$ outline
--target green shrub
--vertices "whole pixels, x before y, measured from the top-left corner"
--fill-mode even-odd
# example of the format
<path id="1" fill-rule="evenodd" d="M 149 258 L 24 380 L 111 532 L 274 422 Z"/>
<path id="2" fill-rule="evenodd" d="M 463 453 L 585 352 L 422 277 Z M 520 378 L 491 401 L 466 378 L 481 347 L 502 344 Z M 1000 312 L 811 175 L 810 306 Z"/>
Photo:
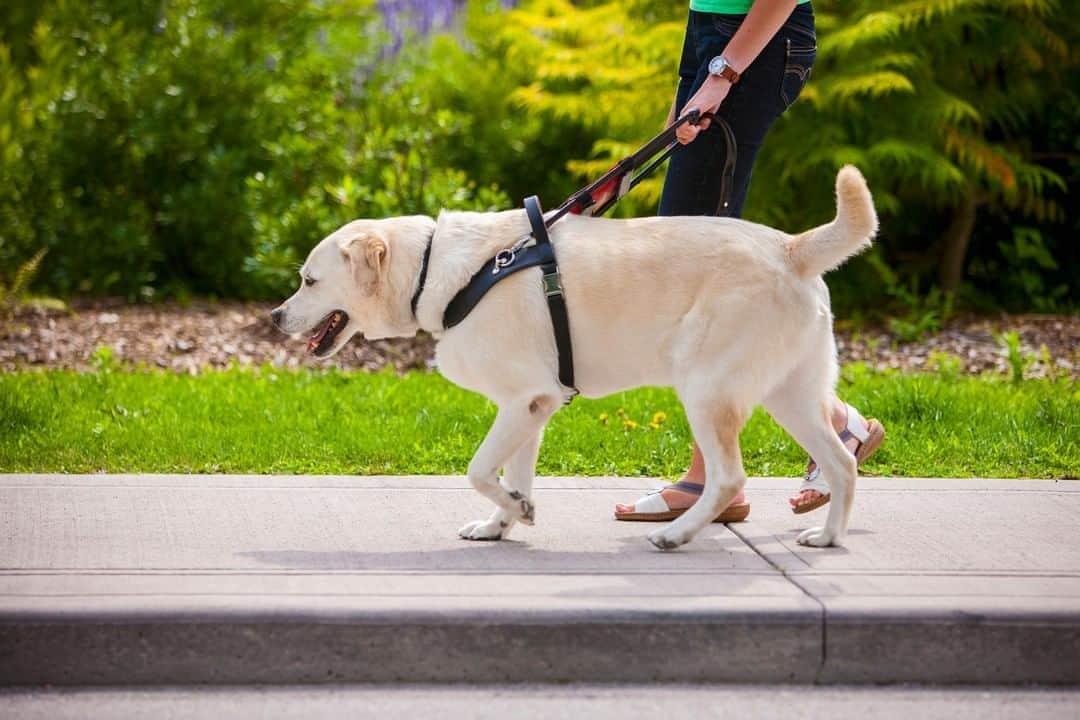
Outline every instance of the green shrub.
<path id="1" fill-rule="evenodd" d="M 348 219 L 451 209 L 508 207 L 534 192 L 550 208 L 656 132 L 670 104 L 686 13 L 685 0 L 573 3 L 566 0 L 529 0 L 507 14 L 496 0 L 474 0 L 454 33 L 407 39 L 392 55 L 370 0 L 177 0 L 163 4 L 126 0 L 46 0 L 0 4 L 0 275 L 8 276 L 42 247 L 49 248 L 37 284 L 51 292 L 155 297 L 190 293 L 247 297 L 276 296 L 293 284 L 295 266 L 318 238 Z M 1064 3 L 1048 0 L 891 2 L 816 0 L 820 50 L 812 79 L 793 108 L 777 122 L 763 148 L 748 201 L 747 218 L 795 231 L 831 217 L 834 170 L 844 161 L 859 164 L 871 182 L 883 222 L 876 248 L 829 277 L 837 312 L 858 320 L 897 313 L 900 333 L 914 338 L 941 322 L 947 297 L 969 307 L 1068 311 L 1076 307 L 1080 253 L 1066 186 L 1076 180 L 1077 92 L 1076 25 Z M 655 213 L 662 172 L 619 204 L 618 215 Z"/>
<path id="2" fill-rule="evenodd" d="M 440 207 L 487 207 L 505 202 L 499 193 L 477 188 L 462 172 L 442 164 L 435 152 L 461 129 L 455 115 L 402 109 L 370 79 L 381 45 L 368 2 L 299 0 L 179 0 L 162 5 L 110 0 L 51 0 L 41 6 L 19 60 L 0 44 L 0 265 L 15 265 L 43 246 L 51 249 L 41 275 L 51 288 L 62 293 L 116 294 L 132 297 L 184 292 L 237 296 L 277 295 L 292 283 L 292 263 L 333 226 L 357 216 L 436 211 Z"/>

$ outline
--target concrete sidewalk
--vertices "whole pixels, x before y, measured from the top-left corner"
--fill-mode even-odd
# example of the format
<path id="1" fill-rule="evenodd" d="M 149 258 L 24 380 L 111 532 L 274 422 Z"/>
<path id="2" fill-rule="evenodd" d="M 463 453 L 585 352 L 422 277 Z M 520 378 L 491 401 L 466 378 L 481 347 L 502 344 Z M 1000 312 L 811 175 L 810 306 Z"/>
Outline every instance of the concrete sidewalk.
<path id="1" fill-rule="evenodd" d="M 824 511 L 796 518 L 786 507 L 794 480 L 751 480 L 751 521 L 733 526 L 714 525 L 690 545 L 671 553 L 658 552 L 643 538 L 652 525 L 611 521 L 612 506 L 657 485 L 646 479 L 548 478 L 537 482 L 537 526 L 515 528 L 511 541 L 475 544 L 456 538 L 457 527 L 490 511 L 460 477 L 77 476 L 0 476 L 0 684 L 114 684 L 372 682 L 588 682 L 1049 683 L 1080 684 L 1080 482 L 861 479 L 847 547 L 815 550 L 794 545 L 796 532 L 824 520 Z"/>

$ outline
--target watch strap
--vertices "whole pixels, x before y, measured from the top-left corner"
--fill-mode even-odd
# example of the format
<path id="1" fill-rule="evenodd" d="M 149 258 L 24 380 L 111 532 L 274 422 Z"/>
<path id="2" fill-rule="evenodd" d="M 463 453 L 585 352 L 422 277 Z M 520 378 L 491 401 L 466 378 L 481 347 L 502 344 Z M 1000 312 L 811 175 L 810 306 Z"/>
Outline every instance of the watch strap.
<path id="1" fill-rule="evenodd" d="M 719 74 L 723 78 L 728 80 L 732 85 L 737 84 L 740 78 L 740 74 L 733 69 L 730 65 L 726 65 Z"/>
<path id="2" fill-rule="evenodd" d="M 719 72 L 711 73 L 719 76 L 729 81 L 733 85 L 737 84 L 740 79 L 740 74 L 732 68 L 725 58 L 718 56 L 718 58 L 723 61 L 723 66 Z M 714 63 L 717 58 L 714 58 Z"/>

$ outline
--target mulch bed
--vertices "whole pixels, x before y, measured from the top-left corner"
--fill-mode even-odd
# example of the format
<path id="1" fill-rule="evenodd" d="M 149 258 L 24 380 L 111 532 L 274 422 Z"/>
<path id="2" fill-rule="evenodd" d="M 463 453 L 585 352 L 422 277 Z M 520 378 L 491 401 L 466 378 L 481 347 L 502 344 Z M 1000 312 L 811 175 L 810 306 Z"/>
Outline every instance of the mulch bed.
<path id="1" fill-rule="evenodd" d="M 331 361 L 321 361 L 305 354 L 305 340 L 282 335 L 268 322 L 269 304 L 231 302 L 146 305 L 129 305 L 111 301 L 79 302 L 66 312 L 28 306 L 19 309 L 12 318 L 0 318 L 0 369 L 7 371 L 32 367 L 85 370 L 93 367 L 95 350 L 110 347 L 115 361 L 133 366 L 143 365 L 194 374 L 204 369 L 268 364 L 284 368 L 337 366 L 374 372 L 390 365 L 398 372 L 433 367 L 434 340 L 425 334 L 412 338 L 369 342 L 356 338 Z M 1013 315 L 990 318 L 962 317 L 952 318 L 940 332 L 917 343 L 900 344 L 883 328 L 837 333 L 841 362 L 863 361 L 879 369 L 892 368 L 914 371 L 937 369 L 931 353 L 946 353 L 958 359 L 962 373 L 1009 372 L 1009 366 L 995 333 L 1017 331 L 1024 351 L 1036 357 L 1025 375 L 1037 378 L 1051 373 L 1076 379 L 1080 373 L 1080 316 Z M 1041 349 L 1046 347 L 1052 368 L 1043 362 Z"/>

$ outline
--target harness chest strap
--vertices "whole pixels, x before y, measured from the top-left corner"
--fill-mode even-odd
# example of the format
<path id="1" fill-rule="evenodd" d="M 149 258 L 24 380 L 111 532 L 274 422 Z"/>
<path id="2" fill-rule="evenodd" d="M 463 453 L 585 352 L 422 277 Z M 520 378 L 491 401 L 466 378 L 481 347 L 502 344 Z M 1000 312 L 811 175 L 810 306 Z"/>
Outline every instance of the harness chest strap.
<path id="1" fill-rule="evenodd" d="M 541 265 L 543 276 L 543 289 L 547 300 L 557 347 L 559 378 L 561 384 L 577 393 L 575 383 L 571 336 L 567 310 L 557 263 L 548 235 L 546 226 L 537 196 L 530 196 L 523 202 L 538 246 L 542 245 L 550 250 L 550 260 Z"/>

